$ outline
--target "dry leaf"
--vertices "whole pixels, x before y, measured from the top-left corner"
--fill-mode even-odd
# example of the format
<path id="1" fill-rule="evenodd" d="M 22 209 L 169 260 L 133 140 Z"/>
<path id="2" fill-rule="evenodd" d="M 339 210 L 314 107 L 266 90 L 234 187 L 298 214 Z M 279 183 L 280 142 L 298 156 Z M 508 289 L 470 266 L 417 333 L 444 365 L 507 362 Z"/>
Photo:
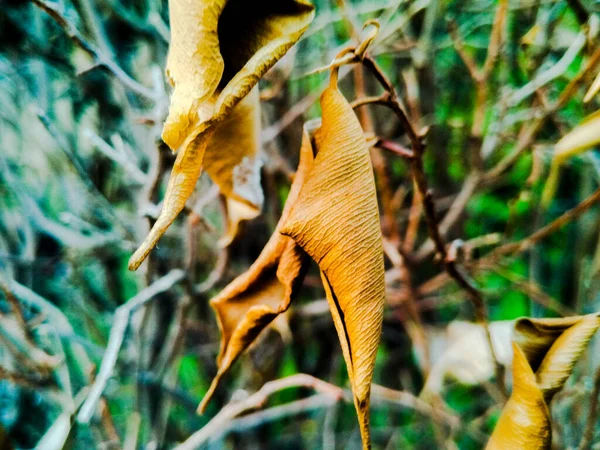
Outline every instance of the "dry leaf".
<path id="1" fill-rule="evenodd" d="M 205 153 L 203 165 L 212 179 L 219 187 L 221 192 L 226 198 L 227 217 L 226 234 L 218 243 L 222 246 L 229 245 L 237 235 L 240 221 L 250 220 L 259 215 L 264 199 L 260 183 L 260 174 L 261 162 L 259 157 L 261 124 L 259 92 L 256 86 L 231 112 L 223 121 L 216 126 Z"/>
<path id="2" fill-rule="evenodd" d="M 600 110 L 586 117 L 578 126 L 571 131 L 560 139 L 560 140 L 555 146 L 555 151 L 550 171 L 542 197 L 542 205 L 547 206 L 550 202 L 555 193 L 558 182 L 560 167 L 566 160 L 583 152 L 600 143 Z"/>
<path id="3" fill-rule="evenodd" d="M 169 4 L 172 35 L 167 64 L 167 76 L 174 87 L 168 116 L 163 129 L 163 140 L 178 154 L 171 176 L 160 215 L 146 239 L 130 259 L 129 266 L 131 270 L 137 269 L 182 209 L 193 190 L 200 174 L 207 145 L 214 129 L 252 89 L 264 73 L 300 38 L 314 16 L 314 7 L 305 0 L 291 0 L 248 2 L 240 0 L 171 0 Z"/>
<path id="4" fill-rule="evenodd" d="M 360 125 L 352 109 L 334 84 L 321 95 L 322 125 L 315 133 L 316 157 L 290 213 L 281 230 L 282 234 L 292 237 L 319 265 L 327 297 L 348 369 L 364 447 L 370 449 L 369 420 L 369 407 L 372 375 L 381 332 L 385 294 L 383 252 L 375 185 L 368 147 Z"/>
<path id="5" fill-rule="evenodd" d="M 203 412 L 223 376 L 235 361 L 248 347 L 258 335 L 263 330 L 280 314 L 288 309 L 291 301 L 302 281 L 307 265 L 307 256 L 291 238 L 281 235 L 279 231 L 297 197 L 305 176 L 313 161 L 313 152 L 308 134 L 305 132 L 301 149 L 299 166 L 279 222 L 273 234 L 258 258 L 248 270 L 233 281 L 216 297 L 210 302 L 216 313 L 219 326 L 222 334 L 218 364 L 218 371 L 198 410 Z"/>
<path id="6" fill-rule="evenodd" d="M 577 360 L 600 325 L 600 314 L 553 319 L 521 319 L 515 324 L 513 375 L 513 392 L 504 409 L 497 425 L 488 444 L 487 449 L 551 449 L 551 428 L 549 406 L 553 397 L 564 385 L 570 375 Z"/>
<path id="7" fill-rule="evenodd" d="M 491 450 L 501 450 L 512 449 L 516 450 L 549 449 L 551 444 L 551 429 L 550 414 L 542 393 L 536 382 L 536 378 L 525 356 L 517 344 L 513 343 L 514 358 L 513 363 L 513 392 L 505 406 L 486 449 Z"/>

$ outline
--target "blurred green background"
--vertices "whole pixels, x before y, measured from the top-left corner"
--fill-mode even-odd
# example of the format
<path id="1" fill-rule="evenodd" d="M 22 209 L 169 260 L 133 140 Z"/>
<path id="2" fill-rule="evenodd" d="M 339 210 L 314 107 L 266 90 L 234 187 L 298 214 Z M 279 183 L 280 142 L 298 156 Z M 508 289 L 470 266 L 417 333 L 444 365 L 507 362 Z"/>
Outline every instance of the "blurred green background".
<path id="1" fill-rule="evenodd" d="M 318 95 L 327 83 L 327 72 L 311 73 L 328 64 L 368 18 L 379 18 L 382 28 L 370 52 L 391 79 L 419 128 L 429 127 L 425 168 L 442 218 L 472 175 L 485 172 L 514 151 L 529 124 L 546 113 L 534 138 L 512 166 L 488 183 L 479 183 L 447 233 L 448 241 L 464 242 L 464 263 L 484 295 L 491 321 L 600 311 L 599 283 L 598 208 L 593 208 L 529 250 L 485 266 L 476 263 L 497 245 L 522 239 L 579 203 L 599 186 L 600 160 L 595 150 L 570 160 L 562 170 L 557 194 L 547 211 L 540 208 L 540 199 L 555 142 L 599 106 L 597 99 L 585 105 L 582 98 L 598 71 L 598 67 L 583 76 L 569 100 L 558 111 L 549 110 L 565 87 L 582 72 L 598 45 L 600 1 L 510 0 L 497 63 L 485 81 L 486 103 L 475 110 L 477 87 L 449 34 L 453 26 L 468 55 L 480 67 L 486 58 L 498 2 L 486 0 L 315 0 L 316 18 L 300 42 L 261 82 L 263 97 L 263 185 L 266 201 L 262 215 L 247 224 L 227 251 L 215 245 L 223 230 L 223 208 L 208 176 L 202 175 L 192 205 L 201 220 L 194 225 L 182 215 L 161 241 L 144 273 L 129 273 L 126 261 L 144 236 L 161 198 L 173 157 L 159 138 L 170 95 L 163 72 L 169 40 L 168 3 L 162 0 L 81 0 L 50 2 L 55 18 L 29 0 L 0 1 L 0 278 L 6 288 L 0 296 L 0 427 L 15 448 L 169 449 L 205 425 L 231 399 L 256 391 L 267 381 L 301 372 L 349 389 L 345 366 L 314 265 L 292 310 L 265 333 L 227 376 L 204 417 L 194 412 L 215 373 L 220 332 L 207 301 L 255 260 L 276 224 L 296 165 L 303 121 L 319 116 Z M 409 311 L 405 288 L 387 259 L 388 302 L 374 383 L 411 395 L 399 399 L 381 389 L 375 392 L 371 410 L 374 448 L 482 449 L 500 412 L 491 379 L 470 386 L 450 378 L 440 392 L 444 410 L 456 421 L 441 419 L 417 398 L 426 380 L 421 351 L 427 347 L 432 368 L 452 342 L 445 329 L 455 320 L 473 320 L 473 311 L 462 290 L 449 281 L 431 284 L 442 271 L 425 244 L 427 231 L 423 221 L 417 224 L 411 271 L 414 299 L 427 343 L 415 350 L 414 315 Z M 360 440 L 353 404 L 296 387 L 273 395 L 265 406 L 274 413 L 237 418 L 204 446 L 211 449 L 360 449 Z M 187 281 L 176 280 L 133 313 L 115 368 L 96 411 L 88 425 L 74 420 L 105 352 L 117 308 L 153 282 L 179 268 L 186 269 Z M 594 369 L 600 364 L 598 341 L 593 342 L 554 407 L 556 448 L 576 448 L 587 413 Z M 413 188 L 406 162 L 390 152 L 379 154 L 378 183 L 383 174 L 392 197 L 387 205 L 402 236 L 409 225 Z M 385 109 L 370 108 L 375 134 L 406 145 L 401 125 Z M 347 72 L 339 85 L 350 100 L 357 91 L 356 72 Z M 9 297 L 12 291 L 21 306 L 31 334 L 25 333 Z M 554 76 L 521 98 L 524 88 L 549 70 Z M 374 79 L 365 74 L 366 95 L 381 93 Z M 96 50 L 96 59 L 83 49 L 77 35 Z M 473 134 L 474 118 L 482 117 L 482 135 Z M 65 25 L 80 33 L 69 38 Z M 160 173 L 159 184 L 151 185 L 155 173 Z"/>

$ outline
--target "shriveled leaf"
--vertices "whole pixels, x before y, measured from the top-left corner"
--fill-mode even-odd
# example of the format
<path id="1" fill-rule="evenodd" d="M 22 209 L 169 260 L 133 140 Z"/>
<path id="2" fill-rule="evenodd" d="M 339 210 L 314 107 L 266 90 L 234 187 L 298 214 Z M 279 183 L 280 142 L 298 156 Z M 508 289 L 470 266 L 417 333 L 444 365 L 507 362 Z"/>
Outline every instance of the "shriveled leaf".
<path id="1" fill-rule="evenodd" d="M 129 261 L 130 270 L 137 269 L 185 205 L 194 188 L 201 171 L 208 142 L 215 128 L 252 89 L 261 77 L 300 38 L 314 16 L 314 7 L 305 0 L 292 0 L 247 2 L 242 0 L 169 0 L 171 39 L 167 64 L 167 76 L 174 87 L 168 116 L 163 129 L 163 139 L 178 155 L 169 183 L 160 215 L 148 236 Z"/>
<path id="2" fill-rule="evenodd" d="M 551 444 L 551 429 L 550 414 L 542 393 L 537 384 L 535 376 L 524 354 L 517 344 L 513 343 L 514 358 L 513 363 L 513 391 L 511 396 L 504 408 L 501 416 L 487 445 L 486 450 L 501 450 L 512 449 L 517 450 L 542 449 L 549 449 Z"/>
<path id="3" fill-rule="evenodd" d="M 590 88 L 586 94 L 584 98 L 584 102 L 586 103 L 592 100 L 593 97 L 600 92 L 600 74 L 599 72 L 595 79 Z"/>
<path id="4" fill-rule="evenodd" d="M 323 115 L 322 126 L 315 133 L 316 157 L 290 213 L 281 230 L 282 234 L 292 237 L 319 265 L 327 297 L 348 369 L 364 447 L 370 447 L 369 422 L 370 389 L 376 355 L 381 332 L 385 291 L 382 241 L 374 179 L 368 147 L 360 125 L 351 107 L 335 86 L 329 86 L 320 97 Z"/>
<path id="5" fill-rule="evenodd" d="M 286 219 L 293 204 L 296 200 L 305 176 L 313 161 L 313 152 L 308 134 L 305 132 L 301 149 L 300 162 L 281 217 L 274 233 L 257 259 L 251 267 L 227 286 L 219 295 L 210 301 L 217 315 L 218 324 L 222 333 L 220 351 L 218 358 L 218 371 L 210 388 L 198 409 L 203 412 L 221 379 L 237 358 L 243 353 L 259 334 L 263 330 L 280 314 L 287 310 L 293 297 L 303 278 L 308 261 L 306 255 L 294 240 L 279 233 L 280 226 Z"/>
<path id="6" fill-rule="evenodd" d="M 221 192 L 227 199 L 228 220 L 226 235 L 221 241 L 220 245 L 227 245 L 236 237 L 239 224 L 242 220 L 249 220 L 255 218 L 260 212 L 264 199 L 260 183 L 260 173 L 261 163 L 259 153 L 261 124 L 259 94 L 256 86 L 231 112 L 223 121 L 216 126 L 205 153 L 203 165 L 212 179 L 219 187 Z"/>
<path id="7" fill-rule="evenodd" d="M 515 341 L 522 349 L 536 375 L 537 383 L 543 393 L 548 404 L 554 395 L 563 387 L 571 372 L 577 360 L 600 325 L 600 317 L 594 313 L 589 315 L 555 319 L 520 319 L 515 328 Z"/>
<path id="8" fill-rule="evenodd" d="M 513 370 L 514 386 L 512 395 L 504 409 L 497 426 L 488 445 L 488 449 L 504 448 L 527 449 L 531 448 L 550 449 L 551 443 L 551 429 L 549 415 L 549 408 L 551 399 L 564 385 L 570 375 L 575 364 L 591 338 L 600 326 L 600 314 L 551 319 L 536 319 L 526 318 L 518 320 L 515 326 L 514 341 L 514 357 Z"/>

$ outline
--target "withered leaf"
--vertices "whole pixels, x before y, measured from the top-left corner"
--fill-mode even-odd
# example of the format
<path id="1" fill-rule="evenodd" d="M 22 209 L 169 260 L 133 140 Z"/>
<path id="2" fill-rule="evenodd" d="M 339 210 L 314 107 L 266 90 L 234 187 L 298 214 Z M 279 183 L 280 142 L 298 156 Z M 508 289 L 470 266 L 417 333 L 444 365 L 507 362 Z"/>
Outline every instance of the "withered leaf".
<path id="1" fill-rule="evenodd" d="M 172 36 L 167 63 L 167 76 L 174 87 L 168 116 L 163 129 L 163 139 L 178 155 L 170 178 L 161 214 L 146 239 L 130 259 L 129 269 L 136 270 L 183 208 L 194 188 L 201 171 L 207 145 L 216 124 L 224 120 L 230 112 L 252 89 L 261 77 L 299 39 L 314 17 L 314 7 L 305 0 L 262 0 L 254 2 L 239 0 L 170 0 L 169 5 Z"/>
<path id="2" fill-rule="evenodd" d="M 251 92 L 236 105 L 222 122 L 217 125 L 207 147 L 203 164 L 211 178 L 219 187 L 222 194 L 226 197 L 227 217 L 226 234 L 220 242 L 221 247 L 227 245 L 236 237 L 240 221 L 254 219 L 260 212 L 264 199 L 260 183 L 260 173 L 261 163 L 259 153 L 261 145 L 260 136 L 261 126 L 259 92 L 256 86 Z"/>
<path id="3" fill-rule="evenodd" d="M 596 314 L 553 319 L 521 319 L 515 324 L 513 373 L 514 383 L 513 392 L 488 443 L 487 449 L 528 449 L 532 448 L 543 449 L 551 449 L 551 428 L 549 406 L 553 397 L 564 385 L 570 375 L 575 364 L 591 338 L 600 326 L 600 315 Z"/>
<path id="4" fill-rule="evenodd" d="M 307 172 L 313 161 L 313 152 L 308 134 L 304 133 L 299 165 L 280 220 L 273 234 L 257 259 L 248 270 L 233 281 L 216 297 L 210 302 L 216 313 L 219 326 L 222 334 L 218 361 L 218 371 L 208 391 L 199 407 L 199 411 L 203 412 L 223 376 L 235 361 L 248 347 L 261 331 L 265 329 L 278 315 L 286 311 L 302 281 L 308 262 L 306 254 L 292 239 L 279 233 L 280 226 L 287 217 L 291 207 L 296 199 Z"/>
<path id="5" fill-rule="evenodd" d="M 364 447 L 370 448 L 369 411 L 371 383 L 381 331 L 385 293 L 383 250 L 375 185 L 368 147 L 360 125 L 350 105 L 334 85 L 327 88 L 321 96 L 322 126 L 315 133 L 314 143 L 316 154 L 314 162 L 300 191 L 299 195 L 281 229 L 282 234 L 292 237 L 319 265 L 328 301 L 349 373 Z"/>
<path id="6" fill-rule="evenodd" d="M 536 382 L 536 378 L 524 354 L 517 344 L 513 343 L 514 358 L 513 363 L 513 392 L 505 406 L 486 449 L 491 450 L 518 449 L 546 449 L 551 447 L 551 429 L 550 414 L 542 393 Z"/>

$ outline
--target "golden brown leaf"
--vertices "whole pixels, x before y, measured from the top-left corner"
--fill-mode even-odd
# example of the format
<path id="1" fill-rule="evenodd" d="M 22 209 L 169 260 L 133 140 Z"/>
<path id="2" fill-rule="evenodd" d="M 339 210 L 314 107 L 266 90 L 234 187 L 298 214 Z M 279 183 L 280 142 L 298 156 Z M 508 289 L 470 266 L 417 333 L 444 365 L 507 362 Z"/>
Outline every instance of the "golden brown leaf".
<path id="1" fill-rule="evenodd" d="M 279 228 L 288 215 L 290 209 L 297 197 L 305 176 L 313 161 L 313 152 L 308 134 L 305 132 L 301 149 L 300 163 L 279 222 L 272 236 L 257 259 L 248 270 L 233 281 L 216 297 L 210 301 L 216 313 L 219 326 L 222 333 L 217 373 L 199 408 L 200 413 L 204 410 L 223 376 L 235 361 L 248 347 L 258 335 L 263 330 L 280 314 L 287 310 L 293 297 L 303 278 L 308 261 L 305 253 L 292 239 L 279 233 Z"/>
<path id="2" fill-rule="evenodd" d="M 174 88 L 168 115 L 163 131 L 163 139 L 178 155 L 171 176 L 160 215 L 148 236 L 129 261 L 130 270 L 137 269 L 182 209 L 193 191 L 201 170 L 207 145 L 214 129 L 252 89 L 264 73 L 300 38 L 314 16 L 314 7 L 305 0 L 262 0 L 254 2 L 239 0 L 171 0 L 169 4 L 172 35 L 167 64 L 167 75 Z"/>
<path id="3" fill-rule="evenodd" d="M 488 445 L 488 449 L 504 448 L 525 449 L 535 448 L 542 449 L 550 449 L 551 441 L 551 426 L 549 416 L 549 406 L 553 396 L 564 386 L 577 360 L 600 325 L 600 314 L 551 319 L 521 319 L 515 324 L 513 373 L 514 383 L 513 393 L 504 409 Z"/>
<path id="4" fill-rule="evenodd" d="M 226 118 L 216 126 L 205 153 L 203 165 L 212 179 L 219 187 L 222 194 L 226 196 L 227 218 L 226 234 L 219 242 L 221 246 L 225 246 L 232 242 L 237 234 L 240 221 L 254 219 L 260 212 L 263 202 L 263 195 L 260 183 L 260 174 L 261 162 L 259 157 L 261 124 L 259 94 L 256 86 L 251 92 L 234 107 Z"/>
<path id="5" fill-rule="evenodd" d="M 600 143 L 600 110 L 589 115 L 576 127 L 560 139 L 556 145 L 549 176 L 545 186 L 542 198 L 542 205 L 547 206 L 553 197 L 557 187 L 561 165 L 568 159 L 581 153 Z"/>
<path id="6" fill-rule="evenodd" d="M 518 450 L 541 449 L 549 449 L 551 442 L 551 431 L 550 414 L 542 393 L 536 382 L 535 376 L 524 354 L 517 344 L 513 343 L 514 358 L 513 363 L 513 393 L 505 406 L 486 448 L 488 450 L 502 450 L 511 449 Z"/>
<path id="7" fill-rule="evenodd" d="M 383 252 L 375 185 L 368 147 L 360 125 L 351 107 L 335 85 L 326 89 L 321 98 L 323 118 L 322 125 L 315 133 L 316 157 L 290 213 L 281 230 L 282 234 L 292 237 L 319 265 L 327 297 L 348 369 L 364 447 L 370 448 L 369 421 L 370 388 L 381 331 L 385 293 Z"/>

